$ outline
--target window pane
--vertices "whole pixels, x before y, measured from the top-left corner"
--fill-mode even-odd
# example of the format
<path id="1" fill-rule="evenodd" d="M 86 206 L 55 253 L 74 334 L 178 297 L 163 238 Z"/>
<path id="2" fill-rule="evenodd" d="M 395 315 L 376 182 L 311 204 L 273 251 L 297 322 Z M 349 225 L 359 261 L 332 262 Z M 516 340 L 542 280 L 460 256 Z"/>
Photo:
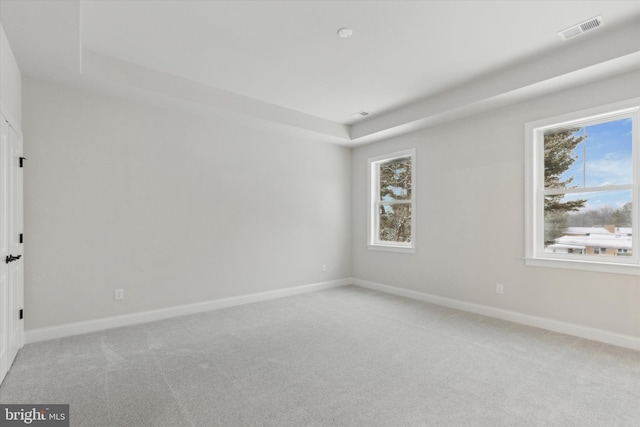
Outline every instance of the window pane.
<path id="1" fill-rule="evenodd" d="M 545 196 L 544 233 L 545 252 L 554 253 L 568 253 L 592 255 L 628 256 L 632 254 L 632 190 L 608 191 Z"/>
<path id="2" fill-rule="evenodd" d="M 390 205 L 380 205 L 379 210 L 379 241 L 411 243 L 411 206 L 408 202 Z"/>
<path id="3" fill-rule="evenodd" d="M 380 201 L 406 200 L 411 198 L 411 158 L 407 157 L 393 160 L 379 165 L 380 193 Z"/>
<path id="4" fill-rule="evenodd" d="M 633 182 L 632 153 L 632 118 L 627 118 L 588 126 L 561 130 L 553 130 L 545 132 L 544 141 L 545 188 L 574 188 L 597 187 L 612 185 L 629 184 Z"/>

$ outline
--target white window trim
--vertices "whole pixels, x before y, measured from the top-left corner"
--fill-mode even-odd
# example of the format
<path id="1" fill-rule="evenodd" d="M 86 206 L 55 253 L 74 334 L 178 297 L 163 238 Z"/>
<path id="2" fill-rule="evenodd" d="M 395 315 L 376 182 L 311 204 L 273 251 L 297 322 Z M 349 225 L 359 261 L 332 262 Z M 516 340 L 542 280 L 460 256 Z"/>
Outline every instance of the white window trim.
<path id="1" fill-rule="evenodd" d="M 601 272 L 631 275 L 640 275 L 640 230 L 639 226 L 640 204 L 638 151 L 640 151 L 639 129 L 640 125 L 640 97 L 532 122 L 526 123 L 525 130 L 525 264 L 531 266 Z M 621 114 L 632 115 L 634 123 L 632 141 L 633 185 L 631 186 L 633 203 L 632 226 L 633 231 L 632 246 L 635 250 L 632 257 L 623 257 L 605 260 L 593 256 L 564 254 L 545 254 L 543 241 L 544 209 L 541 194 L 543 180 L 539 178 L 545 174 L 540 139 L 545 130 L 574 122 L 578 127 L 583 121 L 587 124 L 605 118 L 613 118 Z"/>
<path id="2" fill-rule="evenodd" d="M 416 170 L 416 149 L 408 149 L 379 156 L 368 159 L 368 186 L 369 190 L 368 201 L 368 228 L 367 233 L 368 249 L 373 250 L 407 253 L 415 253 L 416 249 Z M 411 157 L 411 183 L 412 189 L 410 202 L 411 204 L 411 243 L 400 243 L 382 242 L 377 239 L 377 211 L 376 207 L 379 190 L 378 165 L 383 162 L 409 156 Z"/>

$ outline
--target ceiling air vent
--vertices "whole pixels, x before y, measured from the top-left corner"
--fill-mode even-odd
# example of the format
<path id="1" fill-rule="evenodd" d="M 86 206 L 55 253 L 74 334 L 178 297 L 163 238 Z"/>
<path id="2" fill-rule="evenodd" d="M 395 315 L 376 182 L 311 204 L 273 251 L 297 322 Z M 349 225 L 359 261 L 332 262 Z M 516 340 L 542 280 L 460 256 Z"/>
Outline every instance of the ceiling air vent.
<path id="1" fill-rule="evenodd" d="M 360 118 L 365 117 L 369 115 L 369 113 L 365 111 L 362 111 L 355 113 L 351 115 L 351 117 L 356 118 Z"/>
<path id="2" fill-rule="evenodd" d="M 598 16 L 563 30 L 557 33 L 561 39 L 566 40 L 575 37 L 584 33 L 593 30 L 605 24 L 601 16 Z"/>

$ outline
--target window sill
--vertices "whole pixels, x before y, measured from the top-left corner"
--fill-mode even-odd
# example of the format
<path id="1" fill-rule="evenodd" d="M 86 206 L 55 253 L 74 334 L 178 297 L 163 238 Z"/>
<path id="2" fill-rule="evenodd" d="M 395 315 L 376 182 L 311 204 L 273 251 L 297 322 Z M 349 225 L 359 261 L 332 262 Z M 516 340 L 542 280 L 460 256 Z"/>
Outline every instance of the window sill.
<path id="1" fill-rule="evenodd" d="M 370 250 L 383 251 L 403 253 L 416 253 L 415 247 L 400 246 L 388 245 L 375 244 L 375 245 L 369 243 L 368 248 Z"/>
<path id="2" fill-rule="evenodd" d="M 640 265 L 593 261 L 581 260 L 553 259 L 545 258 L 524 258 L 526 266 L 565 269 L 597 272 L 627 275 L 640 275 Z"/>

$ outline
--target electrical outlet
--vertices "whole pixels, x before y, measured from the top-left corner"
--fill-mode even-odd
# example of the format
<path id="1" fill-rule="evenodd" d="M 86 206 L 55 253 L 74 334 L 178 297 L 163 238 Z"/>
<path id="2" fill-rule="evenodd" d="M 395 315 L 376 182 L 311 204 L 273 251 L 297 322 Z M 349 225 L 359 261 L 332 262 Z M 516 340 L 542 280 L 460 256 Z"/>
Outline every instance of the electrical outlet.
<path id="1" fill-rule="evenodd" d="M 114 294 L 115 300 L 120 300 L 124 299 L 124 290 L 120 288 L 121 289 L 115 289 L 115 296 Z"/>
<path id="2" fill-rule="evenodd" d="M 504 294 L 504 285 L 502 284 L 496 284 L 496 294 Z"/>
<path id="3" fill-rule="evenodd" d="M 322 271 L 325 272 L 327 271 L 327 267 L 324 263 L 322 266 Z"/>

